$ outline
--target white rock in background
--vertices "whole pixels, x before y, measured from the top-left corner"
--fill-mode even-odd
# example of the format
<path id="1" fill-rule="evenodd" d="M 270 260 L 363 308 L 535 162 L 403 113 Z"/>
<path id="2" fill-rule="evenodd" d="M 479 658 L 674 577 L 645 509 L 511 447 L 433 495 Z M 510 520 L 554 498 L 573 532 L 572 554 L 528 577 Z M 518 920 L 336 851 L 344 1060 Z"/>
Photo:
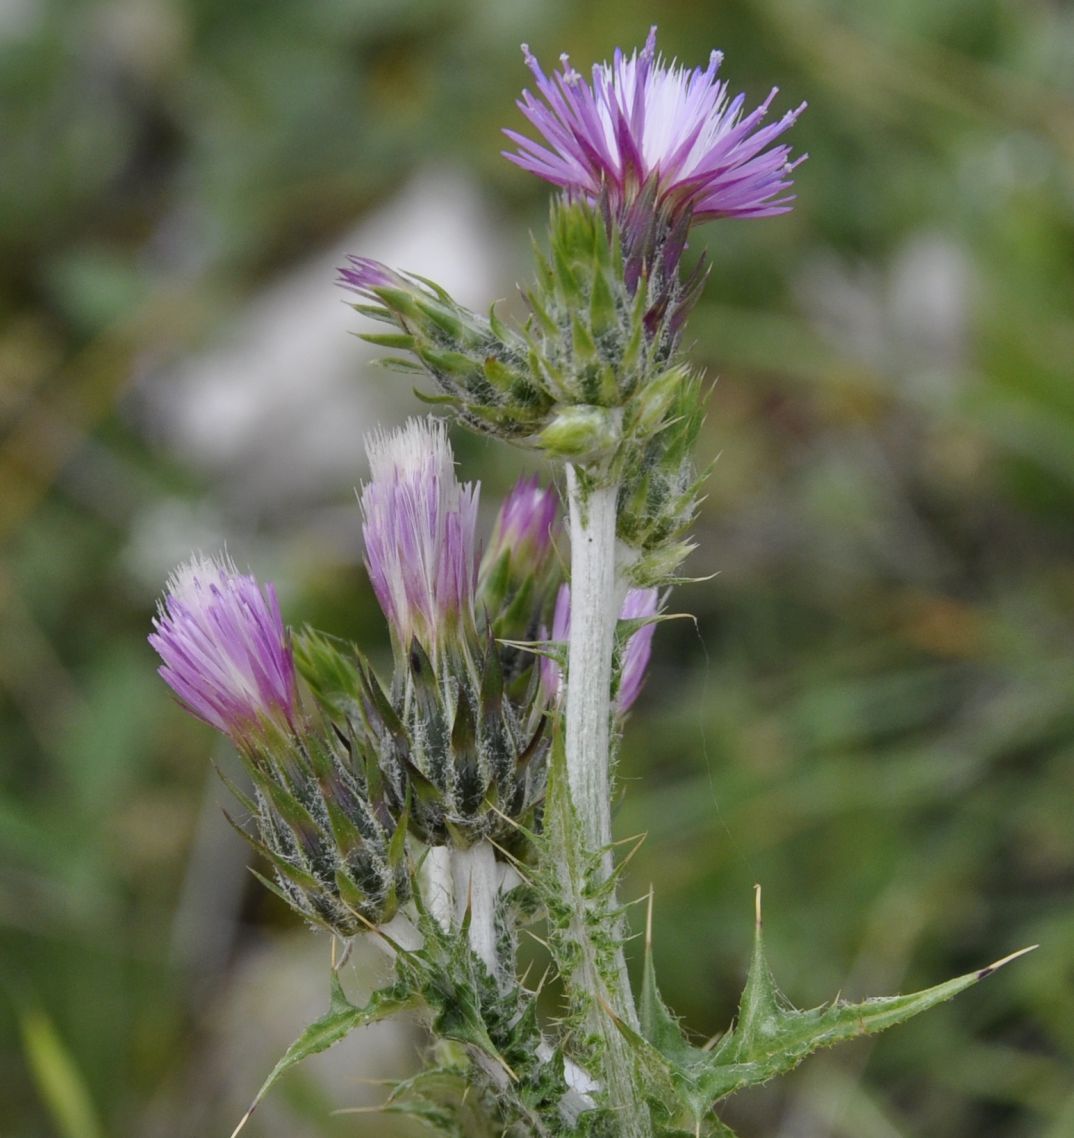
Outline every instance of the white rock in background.
<path id="1" fill-rule="evenodd" d="M 384 352 L 358 341 L 352 334 L 373 326 L 352 311 L 335 279 L 348 254 L 370 256 L 439 281 L 463 303 L 483 311 L 502 290 L 503 269 L 494 252 L 501 247 L 490 212 L 476 184 L 458 172 L 428 168 L 355 230 L 252 298 L 232 323 L 225 340 L 146 381 L 142 388 L 154 432 L 182 459 L 208 473 L 228 511 L 268 517 L 358 481 L 366 469 L 361 436 L 379 421 L 393 422 L 416 409 L 408 376 L 368 368 Z"/>

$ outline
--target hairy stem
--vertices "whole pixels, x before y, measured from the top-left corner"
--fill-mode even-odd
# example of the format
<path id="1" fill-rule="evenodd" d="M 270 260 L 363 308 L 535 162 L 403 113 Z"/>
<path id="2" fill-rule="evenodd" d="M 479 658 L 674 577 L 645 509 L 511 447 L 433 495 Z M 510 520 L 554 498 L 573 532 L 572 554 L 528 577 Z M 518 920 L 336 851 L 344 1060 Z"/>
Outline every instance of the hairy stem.
<path id="1" fill-rule="evenodd" d="M 571 617 L 568 656 L 566 708 L 566 748 L 568 777 L 572 799 L 590 849 L 605 848 L 611 844 L 610 777 L 610 695 L 615 627 L 625 589 L 616 572 L 615 539 L 617 487 L 613 485 L 584 492 L 574 467 L 567 466 L 571 543 Z"/>
<path id="2" fill-rule="evenodd" d="M 571 801 L 582 832 L 576 835 L 566 828 L 559 839 L 581 843 L 580 858 L 564 850 L 561 862 L 565 891 L 576 915 L 571 932 L 578 947 L 578 965 L 569 982 L 584 989 L 591 1031 L 603 1040 L 603 1064 L 598 1076 L 624 1136 L 640 1138 L 653 1132 L 647 1108 L 638 1097 L 627 1045 L 610 1012 L 633 1028 L 638 1022 L 616 923 L 614 891 L 609 892 L 602 904 L 603 912 L 596 913 L 582 874 L 592 854 L 603 850 L 603 877 L 609 877 L 612 869 L 611 839 L 610 731 L 612 658 L 616 623 L 625 588 L 616 566 L 616 485 L 587 489 L 572 466 L 566 467 L 571 531 L 571 621 L 569 637 L 565 721 L 566 762 Z M 605 943 L 599 946 L 594 940 L 594 928 L 601 928 Z"/>

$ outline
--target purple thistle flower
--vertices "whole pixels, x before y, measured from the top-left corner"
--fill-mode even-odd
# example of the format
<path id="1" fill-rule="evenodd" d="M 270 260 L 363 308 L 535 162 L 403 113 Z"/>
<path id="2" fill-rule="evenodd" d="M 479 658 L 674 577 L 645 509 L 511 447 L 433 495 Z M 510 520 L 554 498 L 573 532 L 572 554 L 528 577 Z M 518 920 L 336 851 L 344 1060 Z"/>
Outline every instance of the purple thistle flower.
<path id="1" fill-rule="evenodd" d="M 655 622 L 637 629 L 627 640 L 622 652 L 619 685 L 615 705 L 616 714 L 623 715 L 633 706 L 642 688 L 650 658 Z M 658 589 L 653 588 L 629 588 L 620 609 L 619 620 L 644 619 L 655 615 L 659 606 Z M 570 636 L 570 586 L 564 583 L 557 594 L 551 638 L 552 642 L 565 643 Z M 548 698 L 553 701 L 561 696 L 562 676 L 560 666 L 550 657 L 542 657 L 540 665 L 541 684 Z"/>
<path id="2" fill-rule="evenodd" d="M 461 485 L 455 477 L 453 456 L 443 422 L 431 418 L 410 420 L 399 430 L 388 433 L 378 431 L 366 439 L 372 478 L 361 490 L 360 500 L 364 518 L 365 563 L 379 603 L 400 646 L 406 651 L 415 637 L 434 660 L 444 635 L 456 631 L 461 621 L 473 622 L 473 599 L 476 586 L 476 548 L 475 535 L 479 486 L 472 483 Z"/>
<path id="3" fill-rule="evenodd" d="M 196 554 L 171 574 L 148 640 L 163 662 L 158 671 L 189 712 L 240 742 L 268 720 L 285 729 L 293 727 L 297 704 L 294 662 L 273 584 L 260 587 L 253 576 L 240 574 L 227 556 L 210 559 Z"/>
<path id="4" fill-rule="evenodd" d="M 775 88 L 758 108 L 744 115 L 744 95 L 729 98 L 727 83 L 715 79 L 723 54 L 713 51 L 707 68 L 688 71 L 656 54 L 656 28 L 652 28 L 643 49 L 628 58 L 617 48 L 612 64 L 595 64 L 591 87 L 562 54 L 561 70 L 548 77 L 524 44 L 524 57 L 537 82 L 537 96 L 525 89 L 517 106 L 542 136 L 545 146 L 509 129 L 504 132 L 519 148 L 504 155 L 510 160 L 547 181 L 594 201 L 604 190 L 615 212 L 622 214 L 652 181 L 657 208 L 668 208 L 673 217 L 690 216 L 697 221 L 721 217 L 762 217 L 788 212 L 792 201 L 790 174 L 805 156 L 791 162 L 787 145 L 769 146 L 795 122 L 805 103 L 765 127 L 760 124 L 777 92 Z"/>
<path id="5" fill-rule="evenodd" d="M 512 558 L 533 568 L 538 567 L 551 550 L 554 526 L 557 520 L 559 500 L 554 488 L 541 486 L 536 475 L 521 478 L 504 499 L 496 521 L 486 560 L 494 563 L 505 552 L 510 552 Z"/>

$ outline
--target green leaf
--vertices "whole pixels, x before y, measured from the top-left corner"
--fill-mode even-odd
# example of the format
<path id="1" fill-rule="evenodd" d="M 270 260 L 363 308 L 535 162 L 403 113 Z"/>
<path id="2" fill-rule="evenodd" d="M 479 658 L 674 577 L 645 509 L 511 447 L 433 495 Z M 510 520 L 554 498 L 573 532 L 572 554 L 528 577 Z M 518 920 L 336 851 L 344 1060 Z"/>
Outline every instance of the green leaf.
<path id="1" fill-rule="evenodd" d="M 51 1019 L 40 1008 L 30 1008 L 20 1015 L 20 1025 L 28 1064 L 40 1095 L 51 1114 L 58 1133 L 65 1138 L 101 1138 L 103 1132 L 84 1081 L 71 1055 L 59 1035 Z"/>
<path id="2" fill-rule="evenodd" d="M 642 1035 L 665 1058 L 687 1062 L 696 1050 L 687 1043 L 678 1022 L 664 1004 L 657 987 L 652 952 L 652 919 L 653 895 L 650 891 L 647 913 L 644 964 L 638 1012 Z"/>
<path id="3" fill-rule="evenodd" d="M 396 1012 L 415 1006 L 419 999 L 415 994 L 402 991 L 397 985 L 374 993 L 367 1004 L 359 1007 L 351 1003 L 344 993 L 337 973 L 333 971 L 331 981 L 331 998 L 328 1012 L 306 1028 L 275 1065 L 230 1137 L 236 1138 L 268 1091 L 285 1071 L 312 1055 L 329 1049 L 357 1028 L 380 1020 Z"/>
<path id="4" fill-rule="evenodd" d="M 759 891 L 758 887 L 754 954 L 740 1006 L 738 1024 L 712 1053 L 712 1066 L 698 1082 L 713 1102 L 742 1087 L 761 1082 L 793 1068 L 815 1050 L 867 1034 L 874 1034 L 903 1022 L 959 994 L 1030 949 L 1023 949 L 986 967 L 916 993 L 868 999 L 855 1005 L 841 1001 L 807 1011 L 799 1011 L 789 1004 L 776 987 L 764 953 Z"/>
<path id="5" fill-rule="evenodd" d="M 764 951 L 758 887 L 754 954 L 740 1003 L 738 1021 L 713 1050 L 691 1046 L 659 996 L 651 956 L 651 935 L 647 936 L 645 963 L 639 1004 L 640 1036 L 622 1023 L 618 1025 L 646 1066 L 649 1098 L 667 1111 L 673 1125 L 681 1125 L 687 1117 L 699 1128 L 716 1102 L 747 1086 L 762 1083 L 793 1068 L 815 1050 L 866 1034 L 873 1034 L 907 1020 L 951 998 L 1032 949 L 1022 949 L 986 967 L 916 993 L 869 999 L 855 1005 L 841 1001 L 803 1012 L 792 1007 L 775 985 Z"/>

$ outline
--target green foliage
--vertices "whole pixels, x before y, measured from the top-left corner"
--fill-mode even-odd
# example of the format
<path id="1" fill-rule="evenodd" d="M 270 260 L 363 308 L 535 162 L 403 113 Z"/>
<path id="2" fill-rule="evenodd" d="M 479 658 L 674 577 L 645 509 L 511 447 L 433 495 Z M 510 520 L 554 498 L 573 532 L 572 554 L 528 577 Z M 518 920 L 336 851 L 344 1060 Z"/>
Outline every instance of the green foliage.
<path id="1" fill-rule="evenodd" d="M 423 843 L 437 845 L 453 842 L 463 847 L 490 836 L 501 842 L 512 842 L 519 832 L 515 822 L 530 822 L 543 801 L 547 750 L 545 706 L 534 655 L 501 645 L 486 630 L 474 644 L 456 645 L 439 667 L 434 666 L 415 639 L 405 659 L 398 659 L 389 692 L 354 648 L 307 627 L 296 638 L 296 664 L 343 740 L 364 787 L 385 795 L 387 805 Z"/>
<path id="2" fill-rule="evenodd" d="M 1030 949 L 1022 950 L 979 970 L 910 995 L 874 998 L 855 1004 L 838 999 L 828 1005 L 803 1012 L 793 1007 L 776 986 L 764 950 L 758 888 L 754 951 L 735 1024 L 712 1045 L 699 1048 L 690 1044 L 660 998 L 653 965 L 651 938 L 647 943 L 640 1004 L 640 1035 L 621 1024 L 648 1075 L 650 1100 L 666 1119 L 667 1133 L 698 1133 L 710 1124 L 712 1106 L 740 1089 L 763 1083 L 794 1068 L 813 1051 L 895 1026 L 955 996 Z"/>

